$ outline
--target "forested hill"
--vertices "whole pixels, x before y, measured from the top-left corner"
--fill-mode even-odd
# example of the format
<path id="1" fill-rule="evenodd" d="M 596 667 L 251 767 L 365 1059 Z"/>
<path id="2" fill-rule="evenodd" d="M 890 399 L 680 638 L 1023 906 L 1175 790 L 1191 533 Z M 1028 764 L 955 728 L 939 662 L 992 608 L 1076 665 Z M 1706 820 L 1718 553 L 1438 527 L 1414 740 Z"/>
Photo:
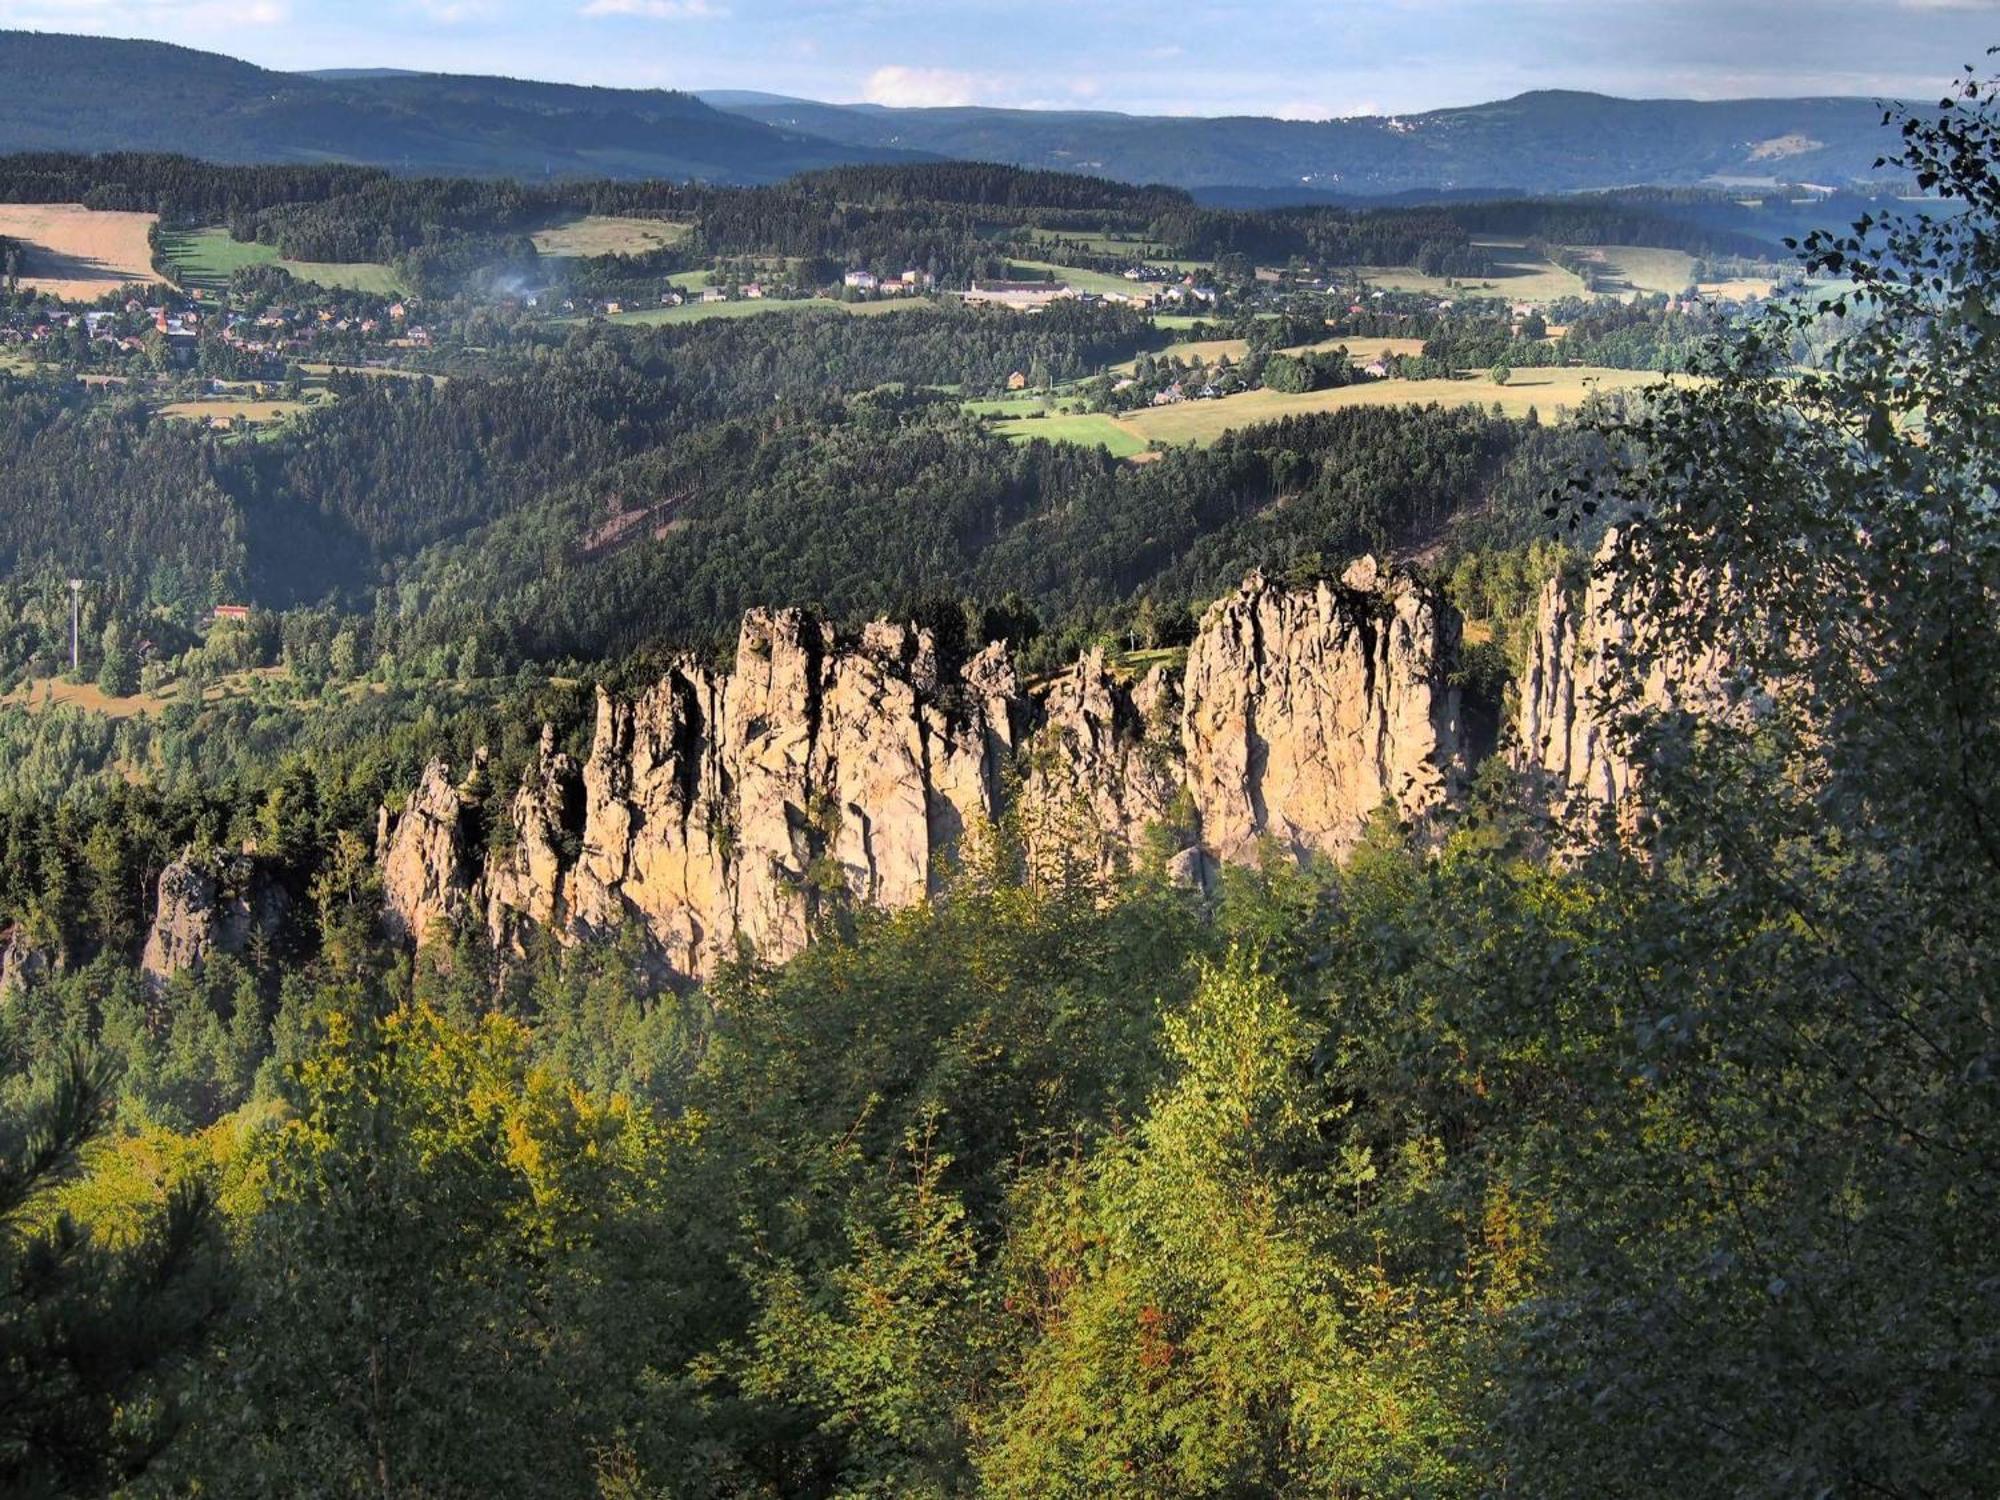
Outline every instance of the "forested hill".
<path id="1" fill-rule="evenodd" d="M 714 95 L 719 106 L 742 116 L 856 146 L 889 147 L 1195 188 L 1226 186 L 1367 196 L 1419 190 L 1498 189 L 1551 192 L 1645 184 L 1684 185 L 1722 177 L 1838 185 L 1868 178 L 1893 142 L 1881 126 L 1881 106 L 1866 99 L 1628 100 L 1581 92 L 1541 91 L 1487 104 L 1395 117 L 1361 117 L 1312 122 L 1260 118 L 1143 117 L 1116 113 L 975 108 L 890 109 Z"/>
<path id="2" fill-rule="evenodd" d="M 501 79 L 409 74 L 321 77 L 268 71 L 221 55 L 159 43 L 12 31 L 0 32 L 0 150 L 153 150 L 233 162 L 354 162 L 437 174 L 696 179 L 742 183 L 778 180 L 800 171 L 848 162 L 913 159 L 898 149 L 832 143 L 716 110 L 690 95 L 664 91 L 599 89 Z"/>
<path id="3" fill-rule="evenodd" d="M 369 69 L 310 74 L 275 73 L 225 56 L 152 42 L 0 31 L 0 150 L 160 150 L 231 162 L 341 161 L 444 175 L 660 178 L 754 184 L 843 163 L 947 159 L 987 161 L 1187 188 L 1228 187 L 1361 196 L 1471 188 L 1546 192 L 1740 178 L 1839 185 L 1867 178 L 1890 142 L 1873 101 L 1838 98 L 1719 101 L 1625 100 L 1574 92 L 1537 92 L 1493 103 L 1406 116 L 1305 122 L 1254 117 L 1206 118 L 975 108 L 892 110 L 718 93 L 715 106 L 692 94 Z"/>

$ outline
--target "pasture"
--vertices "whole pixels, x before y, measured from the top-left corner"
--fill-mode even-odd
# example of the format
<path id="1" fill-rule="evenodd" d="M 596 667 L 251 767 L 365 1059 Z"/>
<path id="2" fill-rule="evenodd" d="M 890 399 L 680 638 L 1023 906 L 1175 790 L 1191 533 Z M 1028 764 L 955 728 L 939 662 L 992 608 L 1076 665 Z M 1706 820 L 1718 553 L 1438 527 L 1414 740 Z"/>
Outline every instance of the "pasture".
<path id="1" fill-rule="evenodd" d="M 159 278 L 152 269 L 148 233 L 158 216 L 152 214 L 92 210 L 76 204 L 0 204 L 0 235 L 21 247 L 21 285 L 70 301 L 93 301 L 124 286 L 155 283 Z"/>
<path id="2" fill-rule="evenodd" d="M 163 250 L 182 287 L 212 292 L 225 290 L 234 271 L 247 266 L 277 265 L 301 282 L 390 297 L 403 295 L 405 289 L 390 267 L 374 262 L 338 263 L 297 261 L 283 258 L 275 247 L 255 242 L 236 241 L 222 227 L 163 234 Z"/>
<path id="3" fill-rule="evenodd" d="M 590 215 L 539 230 L 530 237 L 539 255 L 551 257 L 592 257 L 609 255 L 634 256 L 675 245 L 686 239 L 693 229 L 692 224 L 655 219 L 600 215 Z"/>

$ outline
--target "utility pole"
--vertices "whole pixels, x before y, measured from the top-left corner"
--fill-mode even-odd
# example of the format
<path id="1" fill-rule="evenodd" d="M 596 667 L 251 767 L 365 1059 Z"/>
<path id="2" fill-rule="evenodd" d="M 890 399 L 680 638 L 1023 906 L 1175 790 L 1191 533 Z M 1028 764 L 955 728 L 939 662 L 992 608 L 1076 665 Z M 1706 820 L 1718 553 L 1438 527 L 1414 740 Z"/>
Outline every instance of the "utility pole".
<path id="1" fill-rule="evenodd" d="M 79 578 L 72 578 L 68 580 L 72 596 L 71 649 L 71 664 L 73 673 L 80 671 L 79 632 L 80 620 L 80 592 L 84 582 Z"/>

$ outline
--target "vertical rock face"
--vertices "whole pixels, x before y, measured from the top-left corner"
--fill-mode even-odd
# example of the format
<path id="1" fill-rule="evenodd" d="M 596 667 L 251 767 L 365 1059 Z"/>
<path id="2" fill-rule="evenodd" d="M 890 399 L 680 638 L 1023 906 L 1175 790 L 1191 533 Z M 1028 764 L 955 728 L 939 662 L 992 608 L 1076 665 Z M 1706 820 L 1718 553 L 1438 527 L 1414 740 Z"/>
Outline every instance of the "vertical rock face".
<path id="1" fill-rule="evenodd" d="M 4 1000 L 18 992 L 32 988 L 51 971 L 49 956 L 30 942 L 25 931 L 17 924 L 0 933 L 0 1000 Z"/>
<path id="2" fill-rule="evenodd" d="M 1575 597 L 1560 578 L 1551 578 L 1543 587 L 1526 670 L 1519 691 L 1518 754 L 1524 767 L 1543 772 L 1558 799 L 1580 794 L 1605 803 L 1622 800 L 1631 790 L 1632 766 L 1616 749 L 1596 705 L 1609 680 L 1611 653 L 1604 648 L 1619 644 L 1627 632 L 1624 623 L 1608 611 L 1608 582 L 1594 576 L 1581 597 Z"/>
<path id="3" fill-rule="evenodd" d="M 1048 688 L 1040 704 L 1042 721 L 1026 753 L 1020 803 L 1022 838 L 1030 872 L 1046 882 L 1075 867 L 1097 878 L 1115 877 L 1128 870 L 1148 828 L 1161 827 L 1180 848 L 1193 843 L 1185 807 L 1179 806 L 1185 787 L 1179 732 L 1181 704 L 1176 685 L 1157 667 L 1133 686 L 1120 681 L 1108 670 L 1102 651 L 1094 649 Z"/>
<path id="4" fill-rule="evenodd" d="M 548 735 L 510 802 L 495 852 L 476 865 L 466 840 L 468 798 L 441 763 L 430 766 L 400 819 L 386 822 L 379 841 L 391 931 L 416 941 L 436 919 L 481 911 L 496 941 L 512 945 L 534 927 L 575 942 L 639 923 L 667 977 L 704 977 L 742 944 L 773 960 L 798 952 L 829 913 L 856 906 L 903 907 L 937 893 L 976 829 L 1016 813 L 1032 874 L 1078 869 L 1101 878 L 1129 869 L 1153 828 L 1161 828 L 1175 878 L 1201 885 L 1217 859 L 1249 859 L 1267 833 L 1299 857 L 1343 854 L 1385 797 L 1419 820 L 1447 803 L 1463 770 L 1455 693 L 1445 681 L 1457 623 L 1432 592 L 1407 575 L 1380 576 L 1370 562 L 1339 584 L 1289 591 L 1254 580 L 1209 614 L 1190 653 L 1184 684 L 1160 667 L 1130 683 L 1094 652 L 1035 695 L 1023 694 L 1004 648 L 994 644 L 956 669 L 941 665 L 934 637 L 920 628 L 877 623 L 850 640 L 800 610 L 754 611 L 744 618 L 730 674 L 683 662 L 634 700 L 599 692 L 592 748 L 580 771 Z"/>
<path id="5" fill-rule="evenodd" d="M 475 875 L 467 868 L 468 850 L 465 828 L 466 800 L 451 780 L 449 766 L 437 759 L 426 768 L 401 817 L 391 822 L 384 818 L 378 840 L 384 892 L 385 924 L 392 935 L 406 942 L 421 941 L 437 921 L 455 919 L 470 909 Z"/>
<path id="6" fill-rule="evenodd" d="M 1527 667 L 1519 688 L 1516 759 L 1520 768 L 1542 774 L 1557 805 L 1579 797 L 1595 803 L 1630 806 L 1639 789 L 1640 773 L 1609 714 L 1611 703 L 1636 713 L 1685 710 L 1712 720 L 1759 713 L 1759 692 L 1739 680 L 1731 651 L 1715 645 L 1697 654 L 1661 649 L 1644 619 L 1635 619 L 1622 599 L 1610 561 L 1619 538 L 1608 536 L 1581 591 L 1572 590 L 1558 577 L 1543 585 Z"/>
<path id="7" fill-rule="evenodd" d="M 253 859 L 244 855 L 230 856 L 204 855 L 190 848 L 164 869 L 157 884 L 155 912 L 142 955 L 142 972 L 157 987 L 183 971 L 198 971 L 211 954 L 243 952 L 255 934 L 275 935 L 287 905 L 282 890 L 264 876 Z"/>
<path id="8" fill-rule="evenodd" d="M 1457 622 L 1435 595 L 1406 573 L 1382 577 L 1372 559 L 1363 559 L 1337 585 L 1325 582 L 1308 589 L 1273 589 L 1253 574 L 1235 596 L 1211 608 L 1189 654 L 1183 715 L 1186 774 L 1205 842 L 1225 862 L 1248 862 L 1263 839 L 1274 838 L 1297 857 L 1343 854 L 1358 840 L 1371 814 L 1388 801 L 1413 821 L 1425 818 L 1450 800 L 1462 769 L 1458 692 L 1446 682 L 1446 666 L 1457 645 Z"/>

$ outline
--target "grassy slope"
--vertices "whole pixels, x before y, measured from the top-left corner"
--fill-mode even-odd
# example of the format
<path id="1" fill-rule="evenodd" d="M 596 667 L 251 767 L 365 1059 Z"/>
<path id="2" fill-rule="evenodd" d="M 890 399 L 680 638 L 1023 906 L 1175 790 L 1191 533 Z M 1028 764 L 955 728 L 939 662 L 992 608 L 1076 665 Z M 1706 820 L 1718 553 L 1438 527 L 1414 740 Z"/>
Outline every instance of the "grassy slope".
<path id="1" fill-rule="evenodd" d="M 376 263 L 321 263 L 282 259 L 273 246 L 234 241 L 223 228 L 164 235 L 167 256 L 185 286 L 219 290 L 226 286 L 230 276 L 242 266 L 279 265 L 300 281 L 387 296 L 402 296 L 404 288 L 389 267 Z"/>

